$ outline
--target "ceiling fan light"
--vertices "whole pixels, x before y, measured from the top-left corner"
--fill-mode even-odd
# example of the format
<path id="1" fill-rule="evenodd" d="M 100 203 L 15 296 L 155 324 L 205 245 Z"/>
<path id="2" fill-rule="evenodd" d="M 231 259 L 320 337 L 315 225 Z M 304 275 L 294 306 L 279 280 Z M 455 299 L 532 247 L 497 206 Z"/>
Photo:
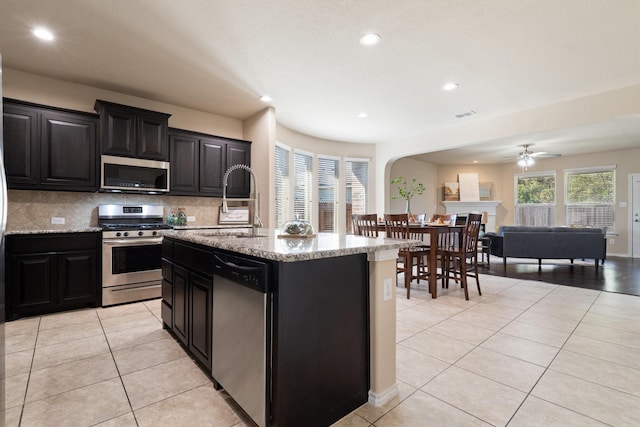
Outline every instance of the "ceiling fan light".
<path id="1" fill-rule="evenodd" d="M 517 165 L 524 168 L 525 167 L 529 167 L 536 163 L 535 162 L 534 159 L 528 156 L 526 156 L 521 158 L 517 161 Z"/>

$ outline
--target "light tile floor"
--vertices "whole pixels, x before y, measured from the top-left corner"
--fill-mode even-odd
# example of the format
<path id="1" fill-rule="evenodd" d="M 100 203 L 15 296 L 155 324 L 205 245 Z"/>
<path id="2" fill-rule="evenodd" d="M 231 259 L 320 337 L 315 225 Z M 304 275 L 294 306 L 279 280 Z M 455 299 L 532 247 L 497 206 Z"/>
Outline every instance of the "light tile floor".
<path id="1" fill-rule="evenodd" d="M 335 424 L 339 426 L 464 426 L 468 425 L 497 426 L 631 426 L 640 425 L 640 297 L 486 275 L 481 276 L 482 296 L 471 286 L 470 301 L 465 301 L 462 292 L 456 285 L 433 301 L 421 283 L 407 301 L 403 290 L 397 289 L 397 377 L 400 395 L 381 409 L 365 405 Z M 232 426 L 248 424 L 225 394 L 214 390 L 209 380 L 169 334 L 160 327 L 160 300 L 156 300 L 108 308 L 88 309 L 8 322 L 6 326 L 6 426 Z"/>

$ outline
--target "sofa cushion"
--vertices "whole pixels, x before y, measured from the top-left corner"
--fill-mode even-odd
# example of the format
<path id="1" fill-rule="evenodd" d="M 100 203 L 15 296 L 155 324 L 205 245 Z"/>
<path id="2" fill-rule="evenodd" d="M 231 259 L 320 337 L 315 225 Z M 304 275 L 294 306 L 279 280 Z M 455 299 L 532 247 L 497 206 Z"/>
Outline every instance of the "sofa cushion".
<path id="1" fill-rule="evenodd" d="M 530 226 L 504 225 L 499 227 L 498 234 L 502 235 L 506 232 L 548 232 L 551 228 L 544 226 L 545 227 L 539 226 Z"/>

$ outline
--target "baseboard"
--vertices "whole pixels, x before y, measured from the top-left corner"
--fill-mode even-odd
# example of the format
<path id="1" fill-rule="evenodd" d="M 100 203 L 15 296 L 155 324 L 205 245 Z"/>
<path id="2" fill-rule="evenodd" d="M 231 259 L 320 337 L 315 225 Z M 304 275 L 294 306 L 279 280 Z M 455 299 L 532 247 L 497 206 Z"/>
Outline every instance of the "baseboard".
<path id="1" fill-rule="evenodd" d="M 369 389 L 369 394 L 368 403 L 375 407 L 380 407 L 387 403 L 399 395 L 399 389 L 397 383 L 382 392 L 376 393 Z"/>

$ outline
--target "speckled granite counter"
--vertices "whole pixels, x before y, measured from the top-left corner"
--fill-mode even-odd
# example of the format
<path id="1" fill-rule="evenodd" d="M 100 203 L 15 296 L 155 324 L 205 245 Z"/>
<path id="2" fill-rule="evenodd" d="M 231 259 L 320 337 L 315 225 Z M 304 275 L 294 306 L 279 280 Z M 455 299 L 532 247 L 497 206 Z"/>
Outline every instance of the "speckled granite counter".
<path id="1" fill-rule="evenodd" d="M 164 236 L 199 244 L 215 248 L 222 249 L 266 259 L 285 262 L 290 262 L 343 256 L 361 253 L 367 253 L 397 249 L 409 246 L 412 241 L 405 241 L 382 238 L 370 238 L 353 235 L 346 235 L 331 233 L 319 233 L 313 238 L 280 237 L 280 230 L 261 229 L 258 237 L 248 237 L 243 233 L 232 233 L 222 230 L 205 231 L 201 230 L 168 230 L 163 232 Z"/>
<path id="2" fill-rule="evenodd" d="M 29 229 L 9 230 L 5 231 L 5 235 L 30 234 L 39 234 L 62 233 L 70 233 L 93 232 L 100 232 L 103 230 L 99 227 L 87 227 L 85 228 L 66 228 L 44 229 Z"/>
<path id="3" fill-rule="evenodd" d="M 218 230 L 223 230 L 228 231 L 229 229 L 233 229 L 244 230 L 252 228 L 250 225 L 230 225 L 226 224 L 222 225 L 192 225 L 188 224 L 183 226 L 175 225 L 173 226 L 174 230 L 201 230 L 205 229 Z"/>

